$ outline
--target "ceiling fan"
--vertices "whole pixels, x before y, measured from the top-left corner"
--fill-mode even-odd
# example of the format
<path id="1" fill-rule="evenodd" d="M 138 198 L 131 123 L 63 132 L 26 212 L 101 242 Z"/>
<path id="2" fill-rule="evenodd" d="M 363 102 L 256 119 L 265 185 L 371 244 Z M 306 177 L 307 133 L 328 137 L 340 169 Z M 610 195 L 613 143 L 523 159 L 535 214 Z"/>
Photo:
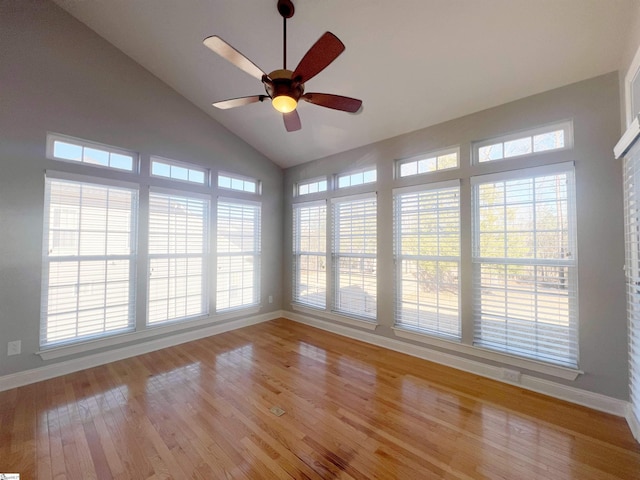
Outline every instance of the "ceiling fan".
<path id="1" fill-rule="evenodd" d="M 204 38 L 204 45 L 245 72 L 260 80 L 264 86 L 266 94 L 236 98 L 213 103 L 213 106 L 222 109 L 227 109 L 264 101 L 267 98 L 271 99 L 273 107 L 282 114 L 287 132 L 301 130 L 301 120 L 296 109 L 299 99 L 316 105 L 347 112 L 354 113 L 361 109 L 362 101 L 357 99 L 338 95 L 322 93 L 304 93 L 305 83 L 323 70 L 337 58 L 345 49 L 344 45 L 332 32 L 325 32 L 307 52 L 297 66 L 294 71 L 288 70 L 286 66 L 287 39 L 286 32 L 286 21 L 294 15 L 294 7 L 291 0 L 277 0 L 277 10 L 283 18 L 283 68 L 271 72 L 267 74 L 241 53 L 216 35 Z"/>

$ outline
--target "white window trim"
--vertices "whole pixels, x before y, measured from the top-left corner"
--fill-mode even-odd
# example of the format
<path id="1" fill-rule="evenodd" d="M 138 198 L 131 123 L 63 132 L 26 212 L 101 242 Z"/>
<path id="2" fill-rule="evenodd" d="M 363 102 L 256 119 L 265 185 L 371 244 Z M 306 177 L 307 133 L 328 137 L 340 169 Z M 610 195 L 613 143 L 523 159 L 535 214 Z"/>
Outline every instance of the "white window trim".
<path id="1" fill-rule="evenodd" d="M 403 194 L 427 192 L 453 188 L 460 188 L 461 184 L 460 179 L 395 188 L 392 190 L 394 205 L 394 217 L 396 215 L 395 208 L 396 197 Z M 397 245 L 398 239 L 394 237 L 394 261 L 395 265 L 394 306 L 394 328 L 405 329 L 410 328 L 403 324 L 397 322 L 397 311 L 399 299 L 398 296 L 398 285 L 400 276 L 399 272 L 401 267 L 399 260 L 401 257 L 406 258 L 406 254 L 402 256 L 398 254 Z M 426 335 L 437 338 L 448 339 L 455 341 L 461 340 L 463 332 L 463 328 L 461 314 L 462 306 L 461 286 L 459 282 L 458 287 L 458 321 L 460 336 L 458 337 L 441 332 L 416 329 Z M 458 229 L 459 255 L 455 258 L 451 257 L 438 257 L 446 261 L 457 262 L 458 266 L 458 273 L 462 268 L 462 253 L 461 238 L 462 230 L 460 209 L 458 215 L 459 224 Z M 396 219 L 394 218 L 394 235 L 397 235 L 396 226 Z"/>
<path id="2" fill-rule="evenodd" d="M 572 149 L 574 144 L 573 123 L 572 119 L 563 121 L 556 122 L 538 127 L 523 130 L 475 142 L 472 143 L 472 161 L 473 165 L 480 165 L 493 164 L 515 160 L 534 156 L 545 155 Z M 558 130 L 564 130 L 565 143 L 563 147 L 536 152 L 527 153 L 493 160 L 484 162 L 480 162 L 479 157 L 479 149 L 486 146 L 509 141 L 538 135 L 552 132 Z"/>
<path id="3" fill-rule="evenodd" d="M 324 310 L 323 309 L 315 308 L 297 303 L 291 303 L 291 308 L 296 311 L 317 316 L 329 320 L 353 326 L 364 328 L 372 331 L 376 329 L 379 324 L 376 320 L 369 320 L 362 317 L 352 316 L 337 312 Z"/>
<path id="4" fill-rule="evenodd" d="M 562 162 L 564 163 L 551 164 L 528 168 L 494 173 L 471 177 L 470 182 L 472 186 L 494 182 L 501 182 L 523 178 L 539 177 L 554 174 L 564 173 L 571 171 L 575 177 L 575 167 L 574 162 Z M 472 241 L 471 261 L 474 271 L 478 264 L 487 263 L 508 265 L 513 264 L 529 265 L 533 264 L 557 264 L 556 260 L 532 259 L 515 260 L 510 258 L 487 258 L 475 256 L 476 239 Z M 550 367 L 583 373 L 577 366 L 574 368 L 541 361 L 523 356 L 518 356 L 497 350 L 489 349 L 476 345 L 469 347 L 482 351 L 488 351 L 507 358 L 513 357 L 519 361 L 538 363 Z M 575 339 L 576 353 L 576 362 L 579 366 L 579 315 L 576 310 L 577 330 Z M 471 232 L 473 238 L 477 236 L 476 213 L 474 208 L 472 213 L 473 217 Z M 577 246 L 576 233 L 576 226 L 569 225 L 569 235 L 573 237 L 572 244 Z M 574 269 L 578 269 L 577 247 L 572 259 Z M 476 312 L 474 310 L 474 329 L 476 328 L 475 321 Z M 510 360 L 508 363 L 518 366 L 518 364 Z M 479 287 L 474 284 L 474 290 Z M 574 196 L 573 204 L 577 201 Z M 578 306 L 576 297 L 576 309 Z"/>
<path id="5" fill-rule="evenodd" d="M 183 322 L 165 322 L 161 324 L 146 325 L 144 329 L 131 332 L 118 333 L 102 338 L 89 340 L 66 345 L 54 346 L 50 348 L 41 347 L 36 353 L 45 361 L 91 351 L 112 346 L 118 346 L 135 341 L 172 333 L 186 331 L 199 326 L 215 325 L 230 319 L 237 318 L 241 313 L 243 316 L 257 314 L 260 310 L 260 306 L 253 306 L 245 308 L 228 311 L 218 314 L 211 314 L 207 316 L 193 317 Z"/>
<path id="6" fill-rule="evenodd" d="M 366 322 L 373 322 L 377 324 L 378 308 L 377 290 L 376 293 L 376 315 L 373 317 L 365 317 L 336 310 L 336 270 L 334 233 L 335 223 L 334 209 L 336 204 L 343 203 L 348 203 L 361 200 L 376 199 L 376 209 L 378 206 L 378 197 L 377 192 L 370 192 L 354 194 L 331 198 L 330 201 L 331 205 L 328 209 L 327 227 L 328 229 L 328 254 L 329 258 L 327 272 L 328 277 L 327 288 L 327 312 L 330 316 L 329 318 L 339 321 L 344 317 Z M 363 255 L 363 258 L 374 258 L 378 264 L 377 250 L 375 255 L 369 254 Z M 375 185 L 375 182 L 370 183 Z"/>
<path id="7" fill-rule="evenodd" d="M 635 76 L 640 75 L 640 46 L 636 51 L 627 71 L 625 75 L 624 84 L 624 101 L 626 125 L 628 128 L 633 121 L 637 119 L 639 112 L 633 112 L 632 109 L 633 100 L 632 96 L 632 85 Z"/>
<path id="8" fill-rule="evenodd" d="M 306 208 L 319 206 L 323 206 L 326 208 L 325 219 L 325 253 L 324 251 L 326 269 L 325 274 L 325 308 L 317 307 L 309 304 L 298 302 L 294 299 L 292 300 L 292 304 L 308 307 L 314 311 L 326 311 L 329 300 L 329 287 L 330 287 L 328 274 L 330 270 L 329 263 L 329 248 L 330 246 L 327 234 L 328 229 L 329 213 L 330 208 L 325 199 L 312 201 L 302 202 L 292 204 L 292 213 L 298 208 Z M 296 251 L 296 239 L 292 236 L 293 245 L 292 254 L 293 261 L 295 266 L 295 258 L 301 254 Z M 293 296 L 293 291 L 297 288 L 296 283 L 295 272 L 292 272 L 292 298 Z M 293 220 L 292 221 L 292 232 L 294 227 Z"/>
<path id="9" fill-rule="evenodd" d="M 422 177 L 426 175 L 432 175 L 438 172 L 455 170 L 460 168 L 460 146 L 453 147 L 437 150 L 430 151 L 420 154 L 396 160 L 394 167 L 394 179 L 398 180 L 416 177 Z M 438 169 L 432 171 L 402 176 L 401 173 L 401 168 L 404 164 L 431 158 L 435 158 L 446 155 L 454 153 L 457 154 L 458 166 Z"/>
<path id="10" fill-rule="evenodd" d="M 293 198 L 304 198 L 305 200 L 309 198 L 313 198 L 316 196 L 325 196 L 329 193 L 331 185 L 328 176 L 321 176 L 313 178 L 302 180 L 298 182 L 294 183 L 294 187 Z M 311 193 L 304 194 L 300 194 L 299 191 L 300 186 L 321 182 L 326 181 L 327 187 L 325 190 Z"/>
<path id="11" fill-rule="evenodd" d="M 51 132 L 47 132 L 46 143 L 46 156 L 48 159 L 62 162 L 73 165 L 81 165 L 89 167 L 94 167 L 105 171 L 116 172 L 131 175 L 139 173 L 140 163 L 139 153 L 113 146 L 70 136 Z M 90 148 L 132 157 L 132 170 L 121 169 L 113 167 L 79 161 L 70 160 L 54 156 L 54 143 L 57 141 L 73 144 L 85 148 Z"/>
<path id="12" fill-rule="evenodd" d="M 234 197 L 218 196 L 215 203 L 215 233 L 211 233 L 212 241 L 215 241 L 216 249 L 212 254 L 215 258 L 216 269 L 212 273 L 215 277 L 216 290 L 213 294 L 214 303 L 213 308 L 214 315 L 232 315 L 236 312 L 261 306 L 261 300 L 262 284 L 261 280 L 262 270 L 262 258 L 263 254 L 262 249 L 262 224 L 263 220 L 262 201 L 250 200 L 243 198 Z M 217 268 L 218 260 L 220 255 L 217 250 L 217 224 L 220 202 L 225 202 L 246 205 L 258 208 L 260 213 L 259 223 L 258 227 L 260 235 L 256 252 L 252 254 L 259 259 L 258 272 L 254 272 L 254 278 L 256 291 L 256 299 L 254 303 L 221 309 L 218 309 L 217 303 L 218 273 Z M 237 193 L 248 193 L 242 191 Z"/>
<path id="13" fill-rule="evenodd" d="M 182 190 L 151 186 L 149 190 L 149 197 L 154 193 L 165 195 L 174 195 L 182 197 L 190 197 L 205 201 L 207 206 L 207 210 L 205 220 L 207 227 L 205 234 L 203 258 L 204 274 L 203 306 L 205 311 L 195 315 L 168 319 L 154 323 L 149 323 L 149 298 L 151 289 L 150 285 L 151 279 L 150 265 L 153 258 L 168 258 L 175 257 L 175 255 L 149 254 L 147 243 L 146 250 L 146 270 L 147 280 L 146 287 L 145 324 L 147 328 L 153 328 L 163 325 L 177 323 L 183 323 L 193 320 L 209 317 L 211 301 L 210 296 L 211 280 L 210 276 L 211 256 L 211 237 L 212 233 L 211 222 L 211 212 L 212 208 L 211 195 L 194 192 L 186 192 Z M 150 231 L 149 223 L 145 232 L 149 235 Z"/>
<path id="14" fill-rule="evenodd" d="M 235 194 L 241 194 L 248 195 L 253 197 L 262 195 L 262 182 L 256 178 L 251 177 L 244 175 L 226 172 L 227 171 L 216 171 L 216 177 L 215 188 L 225 192 L 232 192 Z M 219 185 L 219 176 L 229 177 L 228 178 L 246 181 L 254 182 L 256 185 L 256 192 L 248 192 L 244 190 L 240 190 L 227 187 L 223 187 Z"/>
<path id="15" fill-rule="evenodd" d="M 188 185 L 198 185 L 202 187 L 207 187 L 210 185 L 211 175 L 211 169 L 198 165 L 171 159 L 155 155 L 151 155 L 149 161 L 149 177 L 156 179 L 162 179 L 166 181 L 177 182 Z M 202 183 L 159 175 L 152 172 L 154 160 L 165 165 L 181 167 L 190 170 L 201 172 L 204 176 L 204 182 Z"/>
<path id="16" fill-rule="evenodd" d="M 355 189 L 368 186 L 377 184 L 378 180 L 378 170 L 376 165 L 366 167 L 339 173 L 334 175 L 333 188 L 338 191 L 341 191 L 349 189 Z M 365 182 L 363 177 L 363 183 L 356 185 L 352 185 L 341 187 L 339 186 L 339 182 L 340 178 L 355 175 L 361 173 L 363 174 L 371 171 L 375 172 L 376 176 L 376 180 L 367 182 Z"/>
<path id="17" fill-rule="evenodd" d="M 133 291 L 134 298 L 138 301 L 137 278 L 139 267 L 139 241 L 140 185 L 137 183 L 65 172 L 45 170 L 45 183 L 48 179 L 74 182 L 84 184 L 90 184 L 108 187 L 122 188 L 135 191 L 134 208 L 132 215 L 132 237 L 134 241 L 133 253 L 130 253 L 132 271 L 128 272 L 133 283 L 130 287 Z M 41 312 L 39 322 L 39 346 L 41 350 L 45 350 L 71 347 L 108 339 L 132 332 L 136 329 L 137 319 L 134 313 L 133 324 L 118 330 L 95 335 L 69 339 L 43 344 L 43 333 L 45 329 L 43 322 L 44 307 L 41 303 Z M 45 252 L 46 246 L 44 245 L 45 235 L 49 234 L 43 230 L 43 242 L 42 261 L 40 302 L 42 302 L 45 289 L 48 296 L 48 285 L 45 285 L 45 280 L 49 281 L 49 268 L 51 263 L 51 259 L 45 259 Z M 44 209 L 43 222 L 50 226 L 49 210 L 45 202 Z M 137 305 L 133 304 L 134 312 L 137 310 Z M 46 267 L 46 275 L 44 270 Z"/>
<path id="18" fill-rule="evenodd" d="M 585 374 L 582 370 L 559 366 L 545 363 L 534 360 L 495 351 L 476 346 L 468 345 L 452 339 L 434 336 L 404 327 L 393 326 L 392 329 L 395 335 L 399 337 L 420 342 L 461 353 L 494 361 L 521 368 L 572 381 L 576 379 L 580 374 Z"/>

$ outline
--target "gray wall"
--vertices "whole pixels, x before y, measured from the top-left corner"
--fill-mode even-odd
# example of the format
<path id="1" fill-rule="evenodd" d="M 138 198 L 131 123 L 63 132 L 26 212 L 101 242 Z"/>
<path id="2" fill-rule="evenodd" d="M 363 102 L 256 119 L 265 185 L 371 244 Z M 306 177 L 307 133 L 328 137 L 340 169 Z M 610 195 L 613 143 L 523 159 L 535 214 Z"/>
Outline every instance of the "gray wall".
<path id="1" fill-rule="evenodd" d="M 282 170 L 141 67 L 51 2 L 28 0 L 24 1 L 0 1 L 0 224 L 2 231 L 0 238 L 0 376 L 44 365 L 35 353 L 39 348 L 40 293 L 44 181 L 44 169 L 66 169 L 60 163 L 45 159 L 46 132 L 51 131 L 128 149 L 147 155 L 152 154 L 255 177 L 263 181 L 263 209 L 262 312 L 275 311 L 281 308 L 280 283 L 282 276 Z M 7 341 L 22 339 L 22 355 L 7 357 Z M 267 302 L 268 295 L 274 295 L 273 305 Z"/>
<path id="2" fill-rule="evenodd" d="M 625 302 L 622 180 L 621 163 L 613 159 L 612 149 L 620 136 L 620 120 L 618 76 L 616 72 L 527 98 L 431 127 L 285 170 L 285 252 L 291 252 L 291 209 L 293 185 L 300 180 L 351 170 L 359 166 L 378 165 L 378 223 L 378 327 L 375 334 L 396 338 L 392 333 L 394 292 L 393 278 L 392 215 L 393 160 L 459 144 L 461 151 L 461 170 L 434 173 L 428 181 L 438 181 L 490 172 L 494 166 L 488 164 L 472 167 L 470 160 L 471 142 L 567 119 L 573 119 L 575 148 L 545 156 L 547 164 L 574 160 L 576 167 L 579 276 L 580 368 L 586 373 L 573 382 L 555 381 L 621 399 L 628 398 L 627 333 Z M 462 183 L 461 207 L 462 237 L 462 321 L 468 333 L 472 324 L 472 298 L 463 294 L 471 289 L 470 250 L 470 188 L 468 180 Z M 284 255 L 284 308 L 291 308 L 291 255 Z M 535 165 L 540 159 L 533 157 L 512 160 L 515 169 Z M 423 105 L 417 104 L 415 108 L 428 108 L 428 91 Z M 466 335 L 463 340 L 468 343 L 472 340 Z M 545 376 L 532 372 L 526 372 L 541 377 Z"/>

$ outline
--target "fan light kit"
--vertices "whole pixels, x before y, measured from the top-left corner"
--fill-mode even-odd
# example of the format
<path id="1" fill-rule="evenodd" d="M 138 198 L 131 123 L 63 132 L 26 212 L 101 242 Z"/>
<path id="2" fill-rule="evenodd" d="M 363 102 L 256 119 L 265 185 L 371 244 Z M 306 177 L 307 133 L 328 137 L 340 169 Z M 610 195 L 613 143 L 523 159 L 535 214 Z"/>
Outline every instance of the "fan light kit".
<path id="1" fill-rule="evenodd" d="M 290 132 L 300 130 L 301 124 L 297 110 L 298 102 L 302 100 L 319 106 L 352 113 L 359 111 L 363 102 L 357 99 L 338 95 L 321 93 L 304 93 L 305 83 L 323 70 L 337 58 L 345 49 L 344 44 L 331 32 L 325 32 L 306 53 L 294 71 L 288 70 L 286 66 L 287 39 L 286 32 L 286 21 L 294 15 L 294 7 L 291 0 L 277 0 L 277 10 L 283 18 L 283 68 L 267 74 L 241 53 L 217 36 L 211 36 L 204 39 L 204 45 L 245 72 L 260 80 L 264 86 L 266 94 L 243 97 L 213 103 L 213 106 L 222 109 L 227 109 L 264 101 L 267 97 L 272 100 L 272 105 L 278 112 L 282 113 L 286 130 Z"/>

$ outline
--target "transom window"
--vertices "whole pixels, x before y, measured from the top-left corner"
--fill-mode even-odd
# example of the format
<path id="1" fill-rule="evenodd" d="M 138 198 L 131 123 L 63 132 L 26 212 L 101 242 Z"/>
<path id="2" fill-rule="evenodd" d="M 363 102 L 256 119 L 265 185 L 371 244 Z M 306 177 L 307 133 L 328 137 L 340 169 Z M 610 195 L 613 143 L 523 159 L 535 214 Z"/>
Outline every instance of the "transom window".
<path id="1" fill-rule="evenodd" d="M 570 148 L 573 142 L 571 121 L 555 124 L 505 136 L 494 139 L 476 143 L 474 149 L 476 162 L 482 163 L 539 153 Z"/>
<path id="2" fill-rule="evenodd" d="M 47 154 L 48 158 L 64 161 L 82 163 L 105 168 L 128 171 L 134 171 L 136 154 L 124 150 L 70 137 L 50 133 L 47 137 Z"/>
<path id="3" fill-rule="evenodd" d="M 397 161 L 397 177 L 404 177 L 423 174 L 441 170 L 457 168 L 459 165 L 459 148 L 454 148 L 430 153 Z"/>
<path id="4" fill-rule="evenodd" d="M 299 196 L 327 191 L 328 184 L 326 178 L 320 179 L 304 182 L 297 184 L 296 189 L 296 194 Z"/>
<path id="5" fill-rule="evenodd" d="M 151 157 L 151 174 L 155 176 L 204 185 L 208 184 L 208 171 L 207 169 L 170 160 Z"/>
<path id="6" fill-rule="evenodd" d="M 228 174 L 218 174 L 218 187 L 220 188 L 255 194 L 255 193 L 259 193 L 259 184 L 258 180 Z"/>
<path id="7" fill-rule="evenodd" d="M 338 188 L 344 188 L 356 186 L 376 182 L 377 180 L 377 170 L 375 168 L 342 174 L 337 176 L 337 184 Z"/>

